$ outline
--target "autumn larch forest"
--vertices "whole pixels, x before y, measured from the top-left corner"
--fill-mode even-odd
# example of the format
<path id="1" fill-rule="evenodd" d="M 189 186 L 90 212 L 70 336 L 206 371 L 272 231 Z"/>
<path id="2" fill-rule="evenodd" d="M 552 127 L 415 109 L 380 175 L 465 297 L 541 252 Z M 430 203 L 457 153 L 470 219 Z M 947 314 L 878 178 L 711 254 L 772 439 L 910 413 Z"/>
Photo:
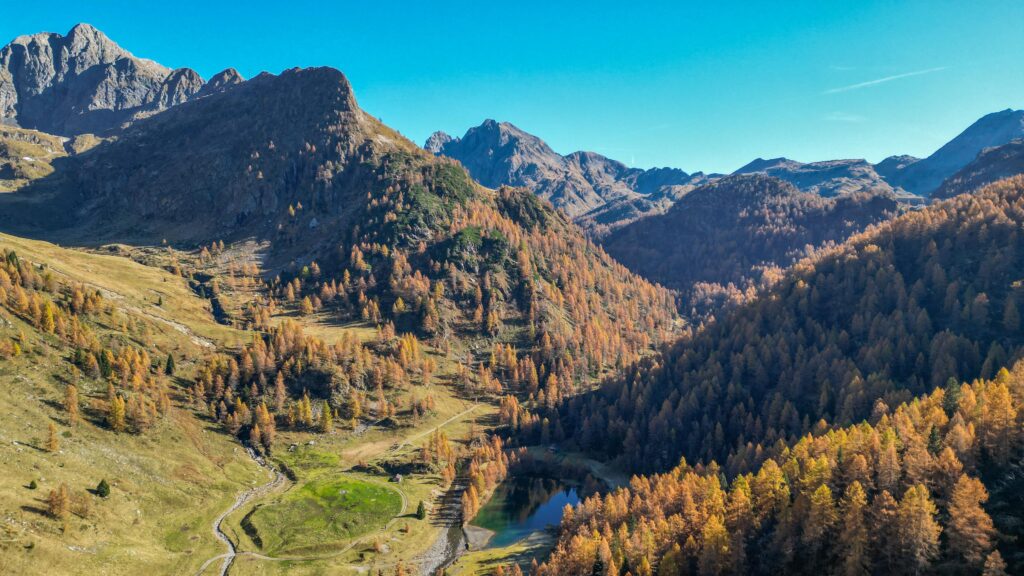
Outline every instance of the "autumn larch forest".
<path id="1" fill-rule="evenodd" d="M 653 83 L 649 110 L 607 107 L 586 79 L 600 73 L 610 98 L 628 98 L 622 86 L 661 74 L 652 51 L 642 65 L 615 59 L 566 18 L 565 37 L 606 55 L 603 67 L 573 56 L 547 65 L 535 61 L 541 40 L 504 53 L 530 72 L 498 99 L 474 67 L 503 67 L 491 45 L 456 65 L 440 56 L 423 70 L 446 70 L 465 83 L 465 105 L 432 97 L 434 117 L 412 98 L 425 83 L 384 74 L 413 73 L 378 52 L 337 52 L 368 33 L 328 21 L 297 28 L 293 15 L 278 12 L 281 35 L 303 29 L 312 36 L 302 49 L 330 63 L 352 62 L 353 80 L 331 65 L 260 72 L 269 47 L 239 57 L 238 68 L 211 68 L 223 54 L 210 44 L 193 68 L 173 68 L 134 54 L 89 23 L 58 33 L 21 29 L 0 51 L 0 553 L 3 574 L 106 574 L 468 576 L 1010 575 L 1024 570 L 1024 110 L 956 115 L 979 102 L 950 95 L 931 125 L 891 122 L 825 107 L 815 128 L 793 119 L 792 133 L 742 128 L 698 85 L 668 109 Z M 952 65 L 897 72 L 816 87 L 817 97 L 868 109 L 888 90 L 960 76 Z M 617 131 L 623 147 L 592 144 L 624 159 L 568 148 L 603 119 L 611 126 L 655 110 L 669 119 L 657 129 Z M 551 144 L 509 121 L 479 119 L 459 138 L 437 129 L 478 110 L 520 111 L 525 127 L 551 133 Z M 648 26 L 683 25 L 725 59 L 735 51 L 668 8 Z M 579 90 L 570 107 L 529 96 L 555 69 L 580 80 L 546 85 L 548 91 Z M 411 9 L 393 18 L 435 24 L 438 49 L 453 41 L 452 22 Z M 891 13 L 874 6 L 862 14 L 822 7 L 836 30 Z M 818 154 L 824 160 L 747 159 L 721 171 L 752 148 Z M 674 145 L 707 170 L 653 166 Z M 877 162 L 828 156 L 857 144 L 871 157 L 890 146 Z M 708 55 L 682 49 L 695 39 L 676 36 L 663 50 L 697 60 Z M 164 58 L 182 46 L 125 35 Z M 794 13 L 784 46 L 816 26 Z M 509 8 L 508 24 L 539 35 L 536 22 Z M 716 81 L 752 90 L 751 79 L 715 71 Z M 855 77 L 861 68 L 834 64 L 822 75 Z M 222 33 L 270 45 L 232 23 Z M 704 101 L 717 112 L 713 131 L 697 111 Z M 740 45 L 763 49 L 770 40 L 752 32 Z M 802 86 L 815 80 L 785 67 L 779 73 Z M 783 117 L 789 106 L 750 92 Z M 93 7 L 116 32 L 128 23 Z M 201 20 L 185 39 L 205 46 Z M 660 135 L 682 118 L 694 131 Z M 932 38 L 926 30 L 903 23 L 910 37 Z M 578 121 L 593 105 L 611 113 Z M 359 7 L 364 25 L 376 18 L 373 7 Z M 995 28 L 985 41 L 1015 41 Z M 422 31 L 393 39 L 404 47 Z"/>

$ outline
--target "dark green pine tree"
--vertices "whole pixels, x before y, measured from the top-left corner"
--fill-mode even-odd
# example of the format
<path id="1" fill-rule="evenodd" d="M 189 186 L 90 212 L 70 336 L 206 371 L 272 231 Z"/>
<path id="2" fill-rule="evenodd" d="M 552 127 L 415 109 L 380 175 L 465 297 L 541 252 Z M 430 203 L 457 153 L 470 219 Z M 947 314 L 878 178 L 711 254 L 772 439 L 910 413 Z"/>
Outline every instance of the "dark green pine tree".
<path id="1" fill-rule="evenodd" d="M 928 451 L 933 455 L 937 455 L 942 449 L 944 447 L 943 438 L 940 431 L 937 426 L 932 426 L 929 433 L 928 442 Z"/>
<path id="2" fill-rule="evenodd" d="M 164 370 L 165 374 L 169 376 L 173 376 L 175 371 L 175 363 L 172 355 L 169 353 L 167 357 Z"/>

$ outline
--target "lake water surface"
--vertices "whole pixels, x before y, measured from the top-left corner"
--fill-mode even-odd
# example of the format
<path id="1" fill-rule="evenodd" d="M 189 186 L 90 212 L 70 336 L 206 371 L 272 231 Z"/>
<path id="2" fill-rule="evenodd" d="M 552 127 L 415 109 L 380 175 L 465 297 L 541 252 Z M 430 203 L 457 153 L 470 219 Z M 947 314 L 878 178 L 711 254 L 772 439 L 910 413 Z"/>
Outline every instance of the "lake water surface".
<path id="1" fill-rule="evenodd" d="M 538 477 L 520 477 L 507 480 L 497 487 L 493 496 L 479 511 L 472 524 L 495 533 L 488 543 L 488 547 L 500 547 L 512 544 L 528 536 L 532 533 L 560 523 L 565 504 L 576 505 L 580 499 L 578 483 L 569 483 L 559 479 Z"/>

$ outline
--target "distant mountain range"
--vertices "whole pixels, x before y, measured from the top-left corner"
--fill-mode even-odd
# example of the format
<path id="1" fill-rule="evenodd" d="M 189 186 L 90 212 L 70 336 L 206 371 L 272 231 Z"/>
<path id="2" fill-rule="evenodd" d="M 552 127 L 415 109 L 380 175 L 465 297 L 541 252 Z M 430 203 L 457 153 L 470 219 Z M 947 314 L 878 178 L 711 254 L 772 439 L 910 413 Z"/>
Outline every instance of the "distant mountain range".
<path id="1" fill-rule="evenodd" d="M 479 126 L 470 128 L 462 138 L 455 138 L 442 132 L 434 133 L 425 144 L 427 151 L 455 159 L 462 163 L 476 180 L 490 188 L 506 185 L 527 187 L 575 219 L 603 223 L 607 214 L 614 214 L 613 221 L 629 220 L 667 207 L 677 198 L 708 178 L 702 173 L 691 174 L 672 168 L 637 169 L 593 152 L 577 152 L 564 156 L 553 151 L 543 140 L 508 123 L 486 120 Z"/>
<path id="2" fill-rule="evenodd" d="M 42 33 L 18 37 L 0 50 L 0 122 L 63 136 L 87 133 L 104 134 L 142 116 L 154 113 L 242 81 L 242 77 L 234 69 L 225 70 L 206 82 L 193 70 L 186 68 L 172 70 L 149 60 L 137 58 L 116 44 L 100 31 L 87 24 L 78 24 L 65 35 Z"/>
<path id="3" fill-rule="evenodd" d="M 721 175 L 690 174 L 674 168 L 635 169 L 593 152 L 577 152 L 563 156 L 552 150 L 543 140 L 508 123 L 487 120 L 460 139 L 438 131 L 424 145 L 430 152 L 459 160 L 479 182 L 489 187 L 504 185 L 525 186 L 565 211 L 579 223 L 599 236 L 643 217 L 663 213 L 679 199 L 697 186 L 718 179 Z M 906 155 L 889 157 L 874 165 L 862 159 L 846 159 L 804 163 L 787 158 L 757 159 L 737 170 L 733 174 L 765 174 L 789 182 L 802 191 L 830 197 L 866 192 L 892 194 L 904 202 L 919 203 L 984 150 L 1024 136 L 1024 111 L 1007 110 L 985 116 L 926 159 Z"/>

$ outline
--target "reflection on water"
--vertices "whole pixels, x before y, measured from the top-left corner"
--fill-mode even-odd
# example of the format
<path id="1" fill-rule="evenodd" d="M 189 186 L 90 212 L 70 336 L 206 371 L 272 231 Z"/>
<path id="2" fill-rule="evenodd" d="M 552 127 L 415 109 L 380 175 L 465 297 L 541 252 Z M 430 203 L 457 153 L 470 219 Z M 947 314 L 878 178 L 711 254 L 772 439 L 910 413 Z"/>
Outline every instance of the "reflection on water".
<path id="1" fill-rule="evenodd" d="M 533 532 L 557 525 L 561 521 L 563 506 L 577 504 L 582 496 L 589 495 L 596 483 L 593 478 L 588 477 L 582 484 L 576 483 L 571 484 L 559 479 L 536 477 L 520 477 L 507 480 L 497 487 L 492 498 L 479 512 L 473 521 L 475 525 L 495 532 L 487 547 L 500 547 L 514 543 Z"/>

